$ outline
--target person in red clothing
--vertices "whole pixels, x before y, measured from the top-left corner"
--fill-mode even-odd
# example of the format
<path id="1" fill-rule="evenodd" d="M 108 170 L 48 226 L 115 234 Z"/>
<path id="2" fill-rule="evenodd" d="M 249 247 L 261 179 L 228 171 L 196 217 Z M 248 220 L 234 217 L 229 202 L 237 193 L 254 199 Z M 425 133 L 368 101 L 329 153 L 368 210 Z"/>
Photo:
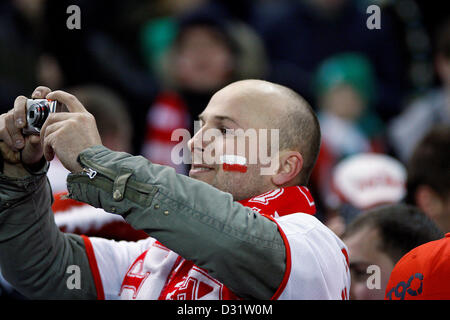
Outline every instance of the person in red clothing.
<path id="1" fill-rule="evenodd" d="M 391 274 L 386 290 L 385 300 L 450 300 L 450 233 L 447 233 L 443 239 L 432 241 L 415 248 L 405 255 L 401 259 L 395 266 Z"/>
<path id="2" fill-rule="evenodd" d="M 74 96 L 64 92 L 41 88 L 40 95 L 65 103 L 71 113 L 51 115 L 42 129 L 40 138 L 26 137 L 29 143 L 23 151 L 25 167 L 10 162 L 17 161 L 12 144 L 20 133 L 15 126 L 24 114 L 25 97 L 19 97 L 15 104 L 17 108 L 0 117 L 0 127 L 14 128 L 12 138 L 9 130 L 0 130 L 8 152 L 2 155 L 7 158 L 0 181 L 3 186 L 0 232 L 0 264 L 6 279 L 30 298 L 134 299 L 348 299 L 350 283 L 347 249 L 343 242 L 310 213 L 314 213 L 315 203 L 306 186 L 317 158 L 320 142 L 320 128 L 313 110 L 302 97 L 288 88 L 261 80 L 247 80 L 233 83 L 217 92 L 199 117 L 202 123 L 201 128 L 188 144 L 194 160 L 213 152 L 228 161 L 227 156 L 250 159 L 244 166 L 247 170 L 230 171 L 224 163 L 193 163 L 189 177 L 177 174 L 172 168 L 151 163 L 145 158 L 111 150 L 103 146 L 92 116 Z M 46 164 L 41 157 L 45 150 L 45 160 L 51 160 L 55 154 L 72 173 L 67 180 L 71 198 L 121 216 L 134 227 L 145 231 L 150 237 L 139 241 L 115 241 L 63 233 L 58 230 L 52 217 L 50 188 L 45 175 Z M 224 146 L 244 143 L 246 139 L 239 129 L 256 131 L 261 138 L 263 129 L 279 133 L 277 148 L 270 145 L 271 172 L 267 174 L 260 173 L 266 166 L 259 151 L 256 163 L 252 162 L 253 147 L 230 151 Z M 79 292 L 66 287 L 66 267 L 78 264 L 82 274 Z M 212 142 L 202 138 L 209 130 L 219 133 Z M 44 140 L 44 147 L 32 148 L 40 139 Z M 269 146 L 267 142 L 257 145 L 259 150 Z"/>

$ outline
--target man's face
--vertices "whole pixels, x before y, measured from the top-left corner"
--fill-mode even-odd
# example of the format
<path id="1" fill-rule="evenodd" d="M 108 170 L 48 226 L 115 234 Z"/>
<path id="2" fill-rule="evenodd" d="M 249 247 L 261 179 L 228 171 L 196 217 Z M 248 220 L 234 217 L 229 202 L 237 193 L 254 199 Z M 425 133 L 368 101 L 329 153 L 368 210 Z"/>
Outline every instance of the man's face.
<path id="1" fill-rule="evenodd" d="M 201 128 L 189 142 L 189 146 L 193 157 L 193 165 L 189 173 L 190 177 L 203 181 L 225 192 L 231 193 L 235 200 L 247 199 L 275 188 L 271 183 L 270 175 L 261 174 L 261 168 L 270 166 L 261 164 L 261 156 L 265 151 L 267 155 L 279 150 L 265 150 L 264 143 L 258 144 L 266 137 L 270 137 L 270 129 L 277 129 L 272 127 L 270 119 L 277 119 L 277 108 L 270 103 L 270 92 L 256 92 L 237 86 L 232 85 L 221 90 L 213 96 L 209 104 L 199 117 Z M 247 160 L 247 172 L 226 171 L 219 160 L 221 155 L 237 155 Z M 266 135 L 260 129 L 266 129 Z"/>
<path id="2" fill-rule="evenodd" d="M 383 300 L 388 280 L 391 272 L 395 264 L 388 255 L 380 250 L 380 238 L 378 234 L 378 230 L 371 227 L 364 227 L 359 231 L 343 239 L 349 250 L 349 257 L 351 277 L 350 299 L 355 300 Z M 380 288 L 376 288 L 378 283 Z"/>

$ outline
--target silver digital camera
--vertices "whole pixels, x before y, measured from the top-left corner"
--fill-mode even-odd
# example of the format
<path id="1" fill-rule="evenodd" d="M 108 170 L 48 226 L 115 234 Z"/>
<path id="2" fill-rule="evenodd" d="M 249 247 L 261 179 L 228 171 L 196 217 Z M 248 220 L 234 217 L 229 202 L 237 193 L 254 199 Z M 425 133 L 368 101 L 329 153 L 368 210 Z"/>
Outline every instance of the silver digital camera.
<path id="1" fill-rule="evenodd" d="M 65 105 L 55 100 L 41 99 L 27 99 L 26 108 L 26 115 L 27 125 L 22 131 L 23 135 L 28 135 L 35 134 L 39 135 L 41 129 L 43 125 L 50 113 L 59 112 L 64 112 L 68 110 Z"/>

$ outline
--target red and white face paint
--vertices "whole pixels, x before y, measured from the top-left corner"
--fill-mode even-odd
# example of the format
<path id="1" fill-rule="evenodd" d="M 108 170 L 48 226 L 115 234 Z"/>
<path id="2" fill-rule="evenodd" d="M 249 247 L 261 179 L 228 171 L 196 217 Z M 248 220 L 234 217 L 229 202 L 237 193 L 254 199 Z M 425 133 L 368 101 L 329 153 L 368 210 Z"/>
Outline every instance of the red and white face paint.
<path id="1" fill-rule="evenodd" d="M 224 155 L 220 156 L 220 161 L 222 165 L 223 170 L 226 171 L 231 171 L 245 173 L 247 170 L 247 160 L 245 157 L 236 155 Z"/>

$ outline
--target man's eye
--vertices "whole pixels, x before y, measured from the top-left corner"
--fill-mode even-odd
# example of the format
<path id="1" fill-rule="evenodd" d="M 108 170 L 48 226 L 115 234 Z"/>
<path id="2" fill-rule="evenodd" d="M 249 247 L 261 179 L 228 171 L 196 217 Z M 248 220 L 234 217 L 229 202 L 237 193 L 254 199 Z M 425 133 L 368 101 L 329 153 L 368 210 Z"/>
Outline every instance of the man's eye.
<path id="1" fill-rule="evenodd" d="M 222 127 L 219 128 L 219 129 L 222 134 L 225 135 L 232 134 L 233 132 L 233 130 L 228 128 Z"/>

